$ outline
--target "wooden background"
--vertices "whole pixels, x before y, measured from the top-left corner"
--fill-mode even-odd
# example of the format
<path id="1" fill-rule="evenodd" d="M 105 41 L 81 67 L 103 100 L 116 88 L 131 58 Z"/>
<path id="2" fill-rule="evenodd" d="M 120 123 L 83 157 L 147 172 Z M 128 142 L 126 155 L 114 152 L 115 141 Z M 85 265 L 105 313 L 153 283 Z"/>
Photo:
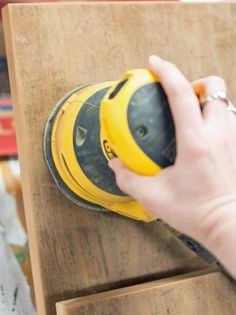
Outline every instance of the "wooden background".
<path id="1" fill-rule="evenodd" d="M 236 44 L 236 4 L 217 4 L 131 3 L 75 3 L 31 5 L 9 5 L 4 11 L 4 24 L 12 93 L 15 109 L 19 155 L 21 165 L 22 179 L 37 304 L 40 315 L 55 315 L 55 302 L 71 298 L 143 282 L 202 268 L 207 265 L 186 248 L 159 224 L 155 222 L 147 224 L 130 220 L 114 214 L 101 214 L 80 208 L 69 201 L 59 192 L 50 175 L 43 157 L 43 136 L 46 120 L 57 101 L 66 93 L 82 83 L 117 79 L 126 69 L 147 66 L 147 57 L 151 54 L 155 53 L 176 63 L 190 80 L 212 74 L 222 75 L 227 83 L 232 101 L 236 100 L 235 82 L 236 78 L 235 58 Z"/>

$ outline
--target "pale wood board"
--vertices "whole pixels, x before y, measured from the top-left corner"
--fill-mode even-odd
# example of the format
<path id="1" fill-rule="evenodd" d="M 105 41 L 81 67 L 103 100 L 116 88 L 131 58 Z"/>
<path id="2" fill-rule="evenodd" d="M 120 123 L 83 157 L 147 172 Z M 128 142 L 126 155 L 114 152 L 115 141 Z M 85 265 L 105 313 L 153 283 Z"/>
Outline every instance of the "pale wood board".
<path id="1" fill-rule="evenodd" d="M 207 270 L 178 276 L 170 278 L 111 291 L 106 292 L 57 303 L 57 315 L 129 315 L 133 314 L 138 315 L 166 315 L 170 314 L 175 315 L 234 315 L 236 306 L 236 285 L 222 274 L 209 269 Z"/>
<path id="2" fill-rule="evenodd" d="M 113 214 L 104 215 L 80 208 L 74 205 L 59 192 L 50 175 L 43 157 L 43 134 L 46 121 L 53 107 L 64 94 L 82 83 L 117 79 L 124 70 L 146 66 L 148 54 L 157 53 L 179 65 L 190 80 L 210 74 L 222 75 L 226 79 L 232 100 L 236 100 L 236 91 L 234 87 L 236 79 L 235 59 L 236 37 L 236 6 L 232 4 L 188 4 L 126 3 L 70 3 L 51 5 L 44 4 L 10 5 L 4 9 L 4 25 L 13 99 L 15 110 L 19 155 L 21 166 L 23 189 L 38 310 L 40 315 L 55 315 L 55 302 L 92 293 L 116 288 L 193 270 L 204 267 L 205 263 L 193 254 L 156 222 L 149 224 L 133 221 Z"/>

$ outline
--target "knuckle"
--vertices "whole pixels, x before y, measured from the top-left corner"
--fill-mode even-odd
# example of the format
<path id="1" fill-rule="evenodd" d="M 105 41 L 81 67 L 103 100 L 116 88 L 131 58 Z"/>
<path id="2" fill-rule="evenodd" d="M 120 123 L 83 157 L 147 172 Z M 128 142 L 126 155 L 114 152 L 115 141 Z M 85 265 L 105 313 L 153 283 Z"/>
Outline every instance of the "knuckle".
<path id="1" fill-rule="evenodd" d="M 187 82 L 185 83 L 179 84 L 172 87 L 170 93 L 172 98 L 183 98 L 187 99 L 191 97 L 193 92 L 191 87 Z"/>
<path id="2" fill-rule="evenodd" d="M 189 150 L 188 150 L 190 158 L 196 160 L 202 159 L 206 158 L 209 154 L 209 150 L 208 146 L 205 141 L 200 141 L 199 139 L 195 141 L 193 143 L 193 140 L 190 146 L 189 145 Z"/>
<path id="3" fill-rule="evenodd" d="M 153 213 L 157 212 L 156 211 L 160 206 L 154 201 L 149 197 L 144 197 L 143 199 L 142 197 L 141 203 L 144 205 L 145 209 L 146 209 L 152 212 Z"/>
<path id="4" fill-rule="evenodd" d="M 221 86 L 225 88 L 226 86 L 225 82 L 223 78 L 219 76 L 211 75 L 213 76 L 209 76 L 206 78 L 206 82 L 210 84 L 215 84 L 213 85 L 217 84 L 217 86 Z"/>

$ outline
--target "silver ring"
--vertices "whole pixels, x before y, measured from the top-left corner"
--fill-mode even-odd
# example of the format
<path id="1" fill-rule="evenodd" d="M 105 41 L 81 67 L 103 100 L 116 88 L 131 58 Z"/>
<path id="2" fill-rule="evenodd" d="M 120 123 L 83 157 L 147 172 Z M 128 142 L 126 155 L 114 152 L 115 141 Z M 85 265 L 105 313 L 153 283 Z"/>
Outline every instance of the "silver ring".
<path id="1" fill-rule="evenodd" d="M 225 102 L 226 104 L 226 106 L 228 106 L 230 102 L 229 101 L 227 97 L 227 95 L 226 91 L 221 90 L 216 92 L 211 95 L 207 96 L 205 99 L 201 100 L 200 99 L 201 107 L 203 108 L 210 102 L 216 100 L 220 100 Z"/>
<path id="2" fill-rule="evenodd" d="M 235 114 L 236 116 L 236 109 L 232 104 L 230 107 L 229 105 L 226 109 L 226 110 L 231 112 Z"/>

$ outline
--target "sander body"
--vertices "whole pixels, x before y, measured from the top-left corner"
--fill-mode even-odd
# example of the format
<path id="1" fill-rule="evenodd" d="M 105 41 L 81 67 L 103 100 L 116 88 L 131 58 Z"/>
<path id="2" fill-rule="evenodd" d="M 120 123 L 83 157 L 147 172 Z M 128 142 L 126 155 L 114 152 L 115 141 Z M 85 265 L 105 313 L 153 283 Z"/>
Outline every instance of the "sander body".
<path id="1" fill-rule="evenodd" d="M 47 121 L 44 138 L 44 151 L 47 164 L 57 185 L 64 195 L 78 205 L 97 211 L 113 211 L 134 219 L 145 221 L 152 221 L 157 218 L 145 210 L 142 205 L 123 193 L 116 184 L 114 173 L 108 166 L 108 160 L 118 156 L 128 168 L 140 174 L 148 176 L 157 174 L 164 168 L 174 163 L 176 155 L 175 140 L 175 130 L 166 95 L 157 77 L 146 69 L 136 69 L 124 73 L 118 81 L 84 85 L 72 91 L 59 101 Z"/>

